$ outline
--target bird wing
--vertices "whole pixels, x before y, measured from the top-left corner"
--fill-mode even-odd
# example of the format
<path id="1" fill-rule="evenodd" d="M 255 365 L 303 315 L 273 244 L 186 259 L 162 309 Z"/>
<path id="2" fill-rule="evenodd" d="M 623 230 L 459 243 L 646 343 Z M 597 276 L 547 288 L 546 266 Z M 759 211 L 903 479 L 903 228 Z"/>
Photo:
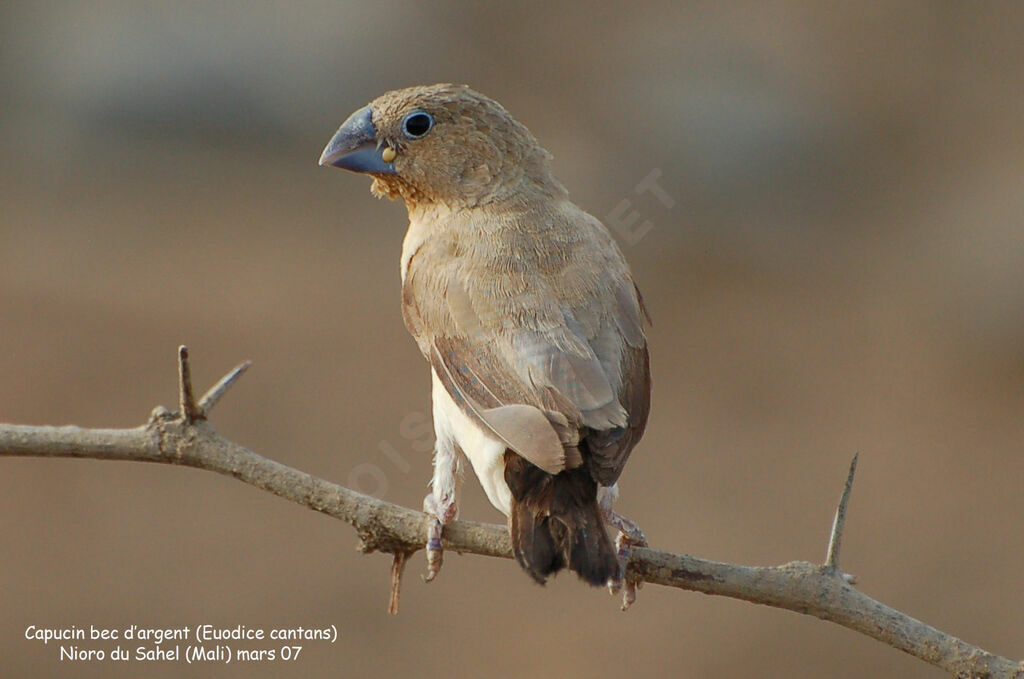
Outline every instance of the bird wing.
<path id="1" fill-rule="evenodd" d="M 584 291 L 571 269 L 556 281 L 559 291 L 543 289 L 551 280 L 540 275 L 527 278 L 507 263 L 470 276 L 465 267 L 439 255 L 451 251 L 451 244 L 426 243 L 410 264 L 402 292 L 405 321 L 447 391 L 463 411 L 529 461 L 552 474 L 584 463 L 579 449 L 586 446 L 592 475 L 605 486 L 615 482 L 646 421 L 649 389 L 646 342 L 641 328 L 646 312 L 629 276 L 599 277 Z M 580 293 L 564 295 L 565 289 Z"/>
<path id="2" fill-rule="evenodd" d="M 630 416 L 626 427 L 607 430 L 589 430 L 584 437 L 590 454 L 588 458 L 591 474 L 602 485 L 609 486 L 616 482 L 622 471 L 631 452 L 644 433 L 650 406 L 650 388 L 651 380 L 647 345 L 636 347 L 629 346 L 624 349 L 621 364 L 623 383 L 618 399 Z"/>

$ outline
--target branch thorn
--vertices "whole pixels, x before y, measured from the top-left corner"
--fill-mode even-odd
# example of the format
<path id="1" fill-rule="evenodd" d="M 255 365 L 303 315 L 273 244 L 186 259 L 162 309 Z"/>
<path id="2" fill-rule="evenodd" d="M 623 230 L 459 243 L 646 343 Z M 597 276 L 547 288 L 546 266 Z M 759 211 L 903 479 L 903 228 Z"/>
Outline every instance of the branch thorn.
<path id="1" fill-rule="evenodd" d="M 180 345 L 178 351 L 179 375 L 179 411 L 185 423 L 190 424 L 203 417 L 196 405 L 193 392 L 188 349 L 186 345 Z"/>
<path id="2" fill-rule="evenodd" d="M 247 360 L 237 366 L 223 377 L 204 394 L 200 399 L 197 406 L 199 417 L 206 419 L 212 409 L 237 380 L 252 364 L 252 360 Z"/>
<path id="3" fill-rule="evenodd" d="M 855 581 L 852 576 L 842 574 L 839 563 L 842 535 L 844 528 L 848 502 L 851 493 L 859 455 L 857 452 L 852 458 L 847 478 L 835 515 L 831 531 L 825 566 L 832 572 L 841 574 L 844 580 L 851 583 Z"/>

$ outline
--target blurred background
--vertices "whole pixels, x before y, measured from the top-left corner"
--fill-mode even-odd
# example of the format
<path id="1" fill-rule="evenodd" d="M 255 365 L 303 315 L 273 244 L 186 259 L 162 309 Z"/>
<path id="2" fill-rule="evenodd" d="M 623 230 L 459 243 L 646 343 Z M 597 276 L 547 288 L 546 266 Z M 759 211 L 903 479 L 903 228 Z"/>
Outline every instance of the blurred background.
<path id="1" fill-rule="evenodd" d="M 655 382 L 651 423 L 622 480 L 621 511 L 640 522 L 655 547 L 754 566 L 823 559 L 832 516 L 852 453 L 861 452 L 842 561 L 870 596 L 998 654 L 1024 657 L 1024 538 L 1024 134 L 1024 8 L 1018 3 L 899 2 L 814 4 L 800 2 L 480 3 L 317 2 L 167 3 L 134 0 L 102 2 L 0 4 L 0 422 L 111 427 L 142 425 L 153 406 L 176 404 L 176 346 L 188 343 L 198 390 L 246 358 L 255 365 L 213 414 L 213 424 L 226 436 L 281 462 L 408 506 L 419 507 L 430 475 L 429 372 L 401 323 L 398 266 L 405 208 L 370 197 L 367 178 L 316 166 L 320 152 L 344 117 L 388 89 L 442 81 L 464 82 L 500 101 L 554 153 L 554 169 L 579 204 L 615 228 L 655 320 L 649 334 Z M 10 676 L 596 676 L 941 677 L 943 672 L 846 629 L 793 613 L 648 585 L 626 615 L 608 595 L 564 576 L 539 589 L 510 561 L 450 555 L 437 582 L 424 586 L 422 553 L 409 565 L 399 617 L 386 615 L 389 557 L 357 554 L 349 526 L 224 477 L 190 469 L 82 460 L 1 459 L 0 464 L 0 655 Z M 339 626 L 338 643 L 309 642 L 298 661 L 241 665 L 60 663 L 57 648 L 24 640 L 26 626 L 176 626 L 202 623 L 256 627 Z M 474 479 L 466 483 L 462 517 L 500 523 Z M 637 190 L 648 178 L 661 192 Z"/>

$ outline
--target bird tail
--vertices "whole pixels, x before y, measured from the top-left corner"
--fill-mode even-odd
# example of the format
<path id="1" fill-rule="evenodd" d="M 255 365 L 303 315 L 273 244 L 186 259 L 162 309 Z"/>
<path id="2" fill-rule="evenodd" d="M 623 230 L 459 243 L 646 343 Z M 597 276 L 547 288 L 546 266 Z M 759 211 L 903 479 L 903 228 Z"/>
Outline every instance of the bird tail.
<path id="1" fill-rule="evenodd" d="M 551 475 L 509 450 L 505 456 L 505 478 L 512 495 L 509 523 L 512 545 L 517 560 L 523 569 L 538 583 L 544 584 L 548 576 L 566 567 L 573 571 L 584 581 L 597 587 L 621 576 L 616 550 L 608 536 L 597 502 L 597 484 L 585 466 Z"/>

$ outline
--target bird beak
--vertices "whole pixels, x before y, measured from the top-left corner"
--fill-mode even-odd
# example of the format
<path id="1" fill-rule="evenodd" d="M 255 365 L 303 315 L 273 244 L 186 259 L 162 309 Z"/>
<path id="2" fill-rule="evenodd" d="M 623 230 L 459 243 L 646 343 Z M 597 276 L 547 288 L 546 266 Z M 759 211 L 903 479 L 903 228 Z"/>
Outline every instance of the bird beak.
<path id="1" fill-rule="evenodd" d="M 321 166 L 331 165 L 356 172 L 372 174 L 396 174 L 393 163 L 385 162 L 381 156 L 386 147 L 377 140 L 376 131 L 372 122 L 372 112 L 369 106 L 365 106 L 352 114 L 341 126 L 327 145 L 318 161 Z"/>

